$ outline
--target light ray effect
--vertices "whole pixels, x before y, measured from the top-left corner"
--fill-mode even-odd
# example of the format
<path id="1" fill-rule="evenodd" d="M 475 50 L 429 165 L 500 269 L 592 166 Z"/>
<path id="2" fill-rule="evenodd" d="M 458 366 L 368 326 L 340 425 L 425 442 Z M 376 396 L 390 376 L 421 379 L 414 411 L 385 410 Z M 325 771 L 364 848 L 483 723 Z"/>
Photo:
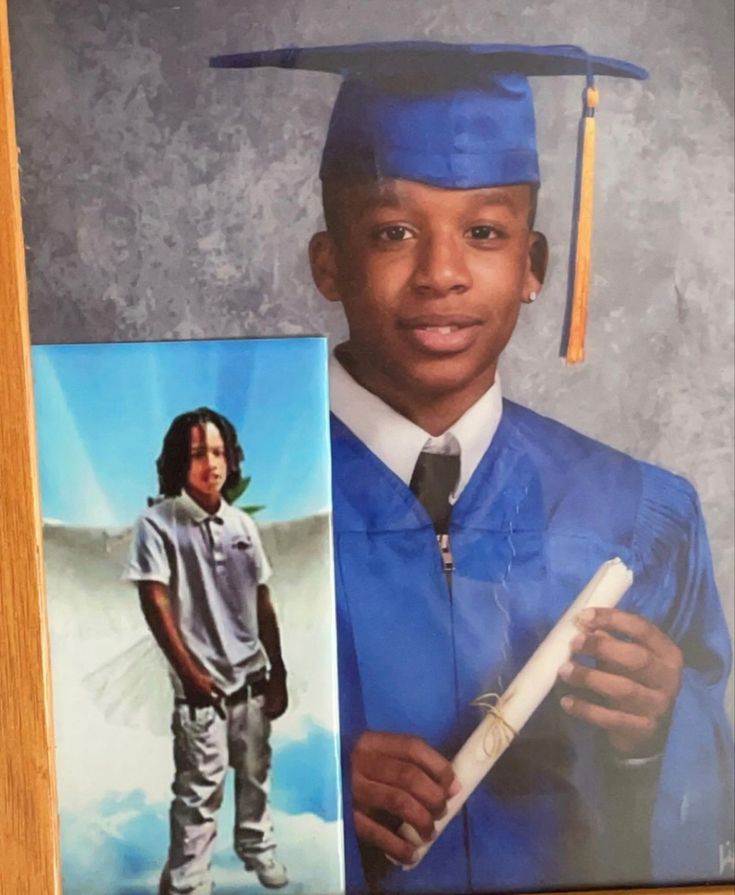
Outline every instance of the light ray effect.
<path id="1" fill-rule="evenodd" d="M 155 462 L 170 421 L 181 412 L 205 405 L 222 412 L 235 423 L 246 451 L 245 474 L 253 477 L 244 502 L 266 506 L 259 520 L 286 520 L 323 511 L 329 503 L 328 417 L 326 375 L 326 339 L 313 338 L 38 346 L 33 349 L 39 435 L 43 464 L 43 516 L 74 524 L 125 526 L 131 524 L 157 490 Z M 81 507 L 96 507 L 91 515 Z"/>
<path id="2" fill-rule="evenodd" d="M 73 409 L 70 405 L 70 397 L 59 380 L 51 359 L 41 355 L 33 361 L 36 383 L 42 383 L 36 394 L 36 408 L 38 420 L 39 460 L 41 486 L 45 511 L 48 507 L 48 516 L 61 519 L 72 525 L 90 524 L 101 527 L 118 525 L 119 518 L 98 479 L 94 466 L 93 448 L 78 430 Z"/>

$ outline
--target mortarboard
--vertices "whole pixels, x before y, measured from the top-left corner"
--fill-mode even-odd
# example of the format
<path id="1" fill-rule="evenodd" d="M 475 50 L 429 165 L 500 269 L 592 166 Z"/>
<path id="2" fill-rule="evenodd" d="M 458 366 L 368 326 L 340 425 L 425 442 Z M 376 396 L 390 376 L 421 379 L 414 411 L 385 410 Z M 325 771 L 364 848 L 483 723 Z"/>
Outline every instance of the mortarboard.
<path id="1" fill-rule="evenodd" d="M 214 68 L 250 68 L 268 66 L 335 73 L 343 78 L 330 121 L 320 169 L 320 178 L 375 179 L 383 177 L 412 180 L 443 188 L 464 189 L 519 183 L 540 183 L 532 93 L 527 77 L 569 75 L 586 77 L 578 153 L 568 295 L 561 352 L 570 364 L 583 361 L 589 282 L 595 143 L 596 74 L 645 80 L 647 71 L 625 61 L 590 55 L 581 48 L 569 45 L 457 44 L 411 41 L 285 49 L 218 56 L 209 61 Z"/>

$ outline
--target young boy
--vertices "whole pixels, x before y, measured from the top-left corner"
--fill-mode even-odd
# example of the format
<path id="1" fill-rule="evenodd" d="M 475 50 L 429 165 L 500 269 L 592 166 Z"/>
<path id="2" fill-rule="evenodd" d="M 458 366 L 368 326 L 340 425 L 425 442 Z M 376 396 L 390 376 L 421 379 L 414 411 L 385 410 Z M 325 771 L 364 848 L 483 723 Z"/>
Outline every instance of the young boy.
<path id="1" fill-rule="evenodd" d="M 243 454 L 234 427 L 226 418 L 206 407 L 176 416 L 168 430 L 157 463 L 161 501 L 154 504 L 137 522 L 126 577 L 137 584 L 144 616 L 172 668 L 175 699 L 173 722 L 175 773 L 170 818 L 170 851 L 160 884 L 160 895 L 209 895 L 213 889 L 210 867 L 228 766 L 235 771 L 235 852 L 265 887 L 277 888 L 287 884 L 286 870 L 276 859 L 273 828 L 267 804 L 270 761 L 270 723 L 287 709 L 286 671 L 281 654 L 278 624 L 266 582 L 272 572 L 254 522 L 245 512 L 229 505 L 225 496 L 240 484 Z"/>
<path id="2" fill-rule="evenodd" d="M 585 74 L 588 83 L 586 118 L 594 115 L 593 74 L 645 77 L 640 69 L 573 49 L 415 44 L 257 52 L 213 61 L 219 68 L 270 65 L 340 72 L 345 76 L 332 116 L 321 168 L 327 230 L 314 235 L 309 251 L 315 283 L 327 299 L 344 305 L 350 339 L 336 349 L 332 365 L 334 509 L 348 891 L 459 892 L 583 887 L 632 881 L 678 881 L 716 877 L 733 835 L 730 814 L 731 738 L 721 703 L 730 663 L 729 637 L 716 593 L 704 527 L 695 493 L 683 480 L 602 445 L 502 398 L 496 367 L 523 307 L 541 292 L 547 264 L 547 242 L 533 227 L 539 179 L 528 74 Z M 406 872 L 386 864 L 381 855 L 409 864 L 415 851 L 396 831 L 406 821 L 428 842 L 456 783 L 449 761 L 482 717 L 473 699 L 505 688 L 600 564 L 618 555 L 635 571 L 635 583 L 618 610 L 597 610 L 581 620 L 574 661 L 561 670 L 560 693 L 548 698 L 415 870 Z"/>

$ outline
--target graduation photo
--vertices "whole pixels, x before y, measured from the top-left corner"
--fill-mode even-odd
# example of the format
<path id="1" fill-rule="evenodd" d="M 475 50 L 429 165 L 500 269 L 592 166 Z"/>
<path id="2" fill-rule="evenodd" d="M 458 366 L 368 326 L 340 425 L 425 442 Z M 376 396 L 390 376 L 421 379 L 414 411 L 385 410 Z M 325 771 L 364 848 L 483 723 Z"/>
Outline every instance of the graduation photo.
<path id="1" fill-rule="evenodd" d="M 53 10 L 47 0 L 35 0 L 10 16 L 14 46 L 46 57 L 55 80 L 15 61 L 33 327 L 39 340 L 217 337 L 328 334 L 333 575 L 339 695 L 340 836 L 346 893 L 450 895 L 728 882 L 735 877 L 733 705 L 733 418 L 732 3 L 645 0 L 592 8 L 585 0 L 450 3 L 263 0 L 161 4 Z M 59 110 L 74 96 L 75 144 Z M 172 883 L 170 893 L 197 891 Z"/>

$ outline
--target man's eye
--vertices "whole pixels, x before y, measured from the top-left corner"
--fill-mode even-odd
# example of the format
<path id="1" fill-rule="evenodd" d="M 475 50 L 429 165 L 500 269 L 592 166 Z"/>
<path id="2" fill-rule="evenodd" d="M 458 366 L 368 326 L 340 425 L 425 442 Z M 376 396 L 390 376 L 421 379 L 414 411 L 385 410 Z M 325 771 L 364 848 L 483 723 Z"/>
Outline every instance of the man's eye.
<path id="1" fill-rule="evenodd" d="M 488 225 L 475 225 L 467 230 L 467 236 L 471 239 L 481 241 L 499 238 L 500 234 L 499 231 L 494 226 Z"/>
<path id="2" fill-rule="evenodd" d="M 378 238 L 383 241 L 390 241 L 394 242 L 401 241 L 411 238 L 412 234 L 411 232 L 407 227 L 399 225 L 392 225 L 381 229 L 378 233 Z"/>

